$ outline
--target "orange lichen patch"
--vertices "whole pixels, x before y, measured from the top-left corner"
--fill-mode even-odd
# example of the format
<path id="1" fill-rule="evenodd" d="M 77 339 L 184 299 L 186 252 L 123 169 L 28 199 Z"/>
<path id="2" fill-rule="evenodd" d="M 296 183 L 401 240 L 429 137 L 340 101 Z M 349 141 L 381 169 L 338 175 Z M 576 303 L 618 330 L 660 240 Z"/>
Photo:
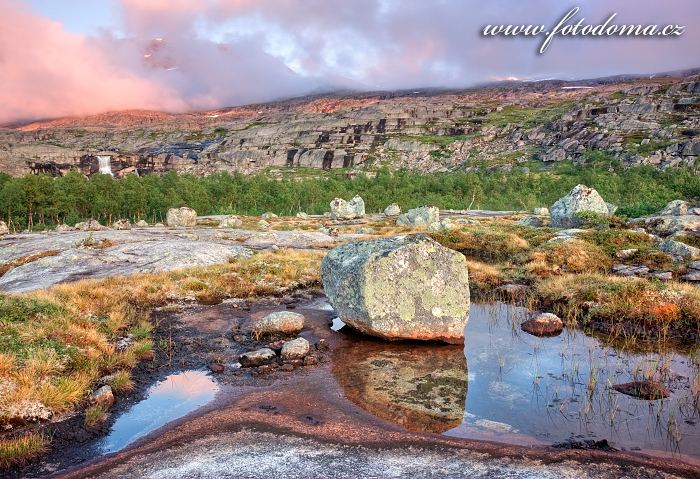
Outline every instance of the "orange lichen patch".
<path id="1" fill-rule="evenodd" d="M 662 321 L 672 321 L 678 318 L 681 312 L 680 306 L 672 303 L 661 303 L 653 305 L 649 308 L 649 313 L 654 317 Z"/>

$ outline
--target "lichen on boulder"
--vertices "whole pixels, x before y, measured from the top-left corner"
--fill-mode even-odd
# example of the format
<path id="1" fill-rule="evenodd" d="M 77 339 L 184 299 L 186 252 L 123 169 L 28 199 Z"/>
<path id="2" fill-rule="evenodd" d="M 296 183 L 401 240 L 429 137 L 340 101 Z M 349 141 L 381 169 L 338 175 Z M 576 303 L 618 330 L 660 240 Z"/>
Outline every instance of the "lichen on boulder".
<path id="1" fill-rule="evenodd" d="M 167 211 L 166 222 L 169 227 L 195 227 L 197 222 L 197 214 L 192 208 L 186 207 L 179 208 L 172 208 Z"/>
<path id="2" fill-rule="evenodd" d="M 324 288 L 330 302 L 344 322 L 351 327 L 366 334 L 390 340 L 408 339 L 417 340 L 436 340 L 451 343 L 461 343 L 464 336 L 464 329 L 469 317 L 469 289 L 467 263 L 462 254 L 446 248 L 424 235 L 412 235 L 351 243 L 332 249 L 322 262 L 321 273 Z"/>
<path id="3" fill-rule="evenodd" d="M 403 214 L 400 214 L 397 220 L 397 225 L 402 226 L 428 226 L 435 223 L 439 223 L 440 219 L 438 207 L 426 206 L 412 209 Z"/>
<path id="4" fill-rule="evenodd" d="M 556 201 L 550 208 L 551 222 L 551 227 L 572 228 L 581 226 L 584 222 L 579 215 L 582 213 L 592 213 L 602 215 L 611 215 L 616 209 L 614 205 L 606 203 L 597 191 L 583 185 L 577 185 L 565 196 Z"/>
<path id="5" fill-rule="evenodd" d="M 331 211 L 330 212 L 330 219 L 337 220 L 346 220 L 360 218 L 365 215 L 365 207 L 364 200 L 359 196 L 354 196 L 349 202 L 339 198 L 335 198 L 330 204 Z"/>

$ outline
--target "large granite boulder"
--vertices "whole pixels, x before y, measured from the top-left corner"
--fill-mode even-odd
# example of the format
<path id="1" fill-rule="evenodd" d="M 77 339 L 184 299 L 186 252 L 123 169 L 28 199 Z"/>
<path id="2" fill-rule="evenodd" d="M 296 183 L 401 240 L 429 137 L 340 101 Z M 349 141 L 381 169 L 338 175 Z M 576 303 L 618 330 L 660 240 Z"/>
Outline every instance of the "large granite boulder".
<path id="1" fill-rule="evenodd" d="M 365 209 L 364 200 L 359 196 L 355 196 L 349 202 L 339 198 L 335 198 L 330 204 L 331 211 L 330 212 L 330 218 L 336 220 L 344 220 L 360 218 L 365 215 Z"/>
<path id="2" fill-rule="evenodd" d="M 81 222 L 75 224 L 75 229 L 81 231 L 100 231 L 107 230 L 108 228 L 100 224 L 98 220 L 92 219 L 87 220 L 89 221 Z"/>
<path id="3" fill-rule="evenodd" d="M 577 185 L 571 190 L 569 194 L 556 201 L 550 208 L 551 222 L 551 227 L 574 228 L 582 225 L 583 221 L 578 215 L 584 212 L 590 212 L 605 215 L 611 215 L 611 206 L 606 203 L 596 190 L 587 187 L 583 185 Z"/>
<path id="4" fill-rule="evenodd" d="M 197 223 L 197 214 L 192 208 L 186 207 L 179 208 L 170 208 L 167 213 L 166 222 L 169 227 L 194 227 Z"/>
<path id="5" fill-rule="evenodd" d="M 437 340 L 452 343 L 462 342 L 469 315 L 469 289 L 467 263 L 463 255 L 442 246 L 425 235 L 412 235 L 351 243 L 332 249 L 322 261 L 321 274 L 324 288 L 330 302 L 344 322 L 351 327 L 366 334 L 387 339 Z"/>
<path id="6" fill-rule="evenodd" d="M 0 235 L 5 235 L 9 234 L 9 229 L 7 225 L 4 221 L 0 221 Z"/>
<path id="7" fill-rule="evenodd" d="M 402 226 L 427 226 L 435 223 L 439 223 L 439 209 L 436 207 L 423 206 L 418 208 L 412 209 L 405 213 L 400 215 L 397 220 L 397 225 Z"/>
<path id="8" fill-rule="evenodd" d="M 129 220 L 127 219 L 120 219 L 113 223 L 112 228 L 116 230 L 128 230 L 132 228 L 132 226 Z"/>
<path id="9" fill-rule="evenodd" d="M 385 216 L 392 217 L 397 216 L 401 214 L 401 209 L 398 204 L 394 203 L 391 204 L 385 208 L 384 213 Z"/>
<path id="10" fill-rule="evenodd" d="M 227 215 L 220 219 L 218 227 L 223 228 L 240 228 L 243 224 L 241 219 L 236 216 Z"/>

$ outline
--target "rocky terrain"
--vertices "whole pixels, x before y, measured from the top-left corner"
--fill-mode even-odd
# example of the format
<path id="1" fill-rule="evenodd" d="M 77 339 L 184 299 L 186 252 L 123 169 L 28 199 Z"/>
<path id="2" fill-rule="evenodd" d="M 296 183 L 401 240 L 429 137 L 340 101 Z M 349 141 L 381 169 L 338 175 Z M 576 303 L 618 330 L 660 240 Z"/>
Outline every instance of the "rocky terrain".
<path id="1" fill-rule="evenodd" d="M 16 176 L 35 171 L 61 175 L 74 168 L 88 175 L 100 172 L 123 176 L 130 173 L 146 174 L 172 171 L 206 175 L 219 171 L 233 171 L 247 174 L 264 171 L 280 177 L 288 167 L 372 169 L 384 164 L 390 168 L 406 167 L 424 172 L 473 169 L 480 166 L 506 170 L 518 165 L 530 169 L 532 160 L 546 164 L 566 160 L 585 162 L 589 153 L 598 150 L 627 165 L 653 165 L 660 168 L 695 164 L 700 151 L 700 77 L 696 71 L 640 78 L 625 77 L 573 82 L 556 81 L 510 82 L 459 91 L 423 91 L 335 94 L 205 112 L 181 114 L 137 111 L 109 113 L 82 118 L 66 118 L 0 128 L 0 171 Z"/>

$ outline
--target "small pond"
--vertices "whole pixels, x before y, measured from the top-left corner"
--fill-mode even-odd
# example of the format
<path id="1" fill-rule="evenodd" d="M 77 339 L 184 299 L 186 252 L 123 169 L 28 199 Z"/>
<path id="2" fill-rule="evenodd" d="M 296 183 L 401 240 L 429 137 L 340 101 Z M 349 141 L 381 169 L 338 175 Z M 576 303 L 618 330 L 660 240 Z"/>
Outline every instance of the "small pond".
<path id="1" fill-rule="evenodd" d="M 473 439 L 483 439 L 516 444 L 556 444 L 606 439 L 614 448 L 664 454 L 681 454 L 694 461 L 700 458 L 700 381 L 698 374 L 700 358 L 696 355 L 670 351 L 643 353 L 618 349 L 579 331 L 565 331 L 557 337 L 539 338 L 521 331 L 520 325 L 527 315 L 526 309 L 500 304 L 472 304 L 464 348 L 436 344 L 388 343 L 355 336 L 337 354 L 334 372 L 348 398 L 372 414 L 410 429 Z M 666 399 L 642 400 L 618 392 L 610 386 L 651 377 L 661 380 L 671 393 Z"/>
<path id="2" fill-rule="evenodd" d="M 109 453 L 119 451 L 141 437 L 176 419 L 182 417 L 213 400 L 219 388 L 213 379 L 203 371 L 192 370 L 170 375 L 163 380 L 150 387 L 144 399 L 133 406 L 116 419 L 108 435 L 98 446 L 101 453 Z"/>

